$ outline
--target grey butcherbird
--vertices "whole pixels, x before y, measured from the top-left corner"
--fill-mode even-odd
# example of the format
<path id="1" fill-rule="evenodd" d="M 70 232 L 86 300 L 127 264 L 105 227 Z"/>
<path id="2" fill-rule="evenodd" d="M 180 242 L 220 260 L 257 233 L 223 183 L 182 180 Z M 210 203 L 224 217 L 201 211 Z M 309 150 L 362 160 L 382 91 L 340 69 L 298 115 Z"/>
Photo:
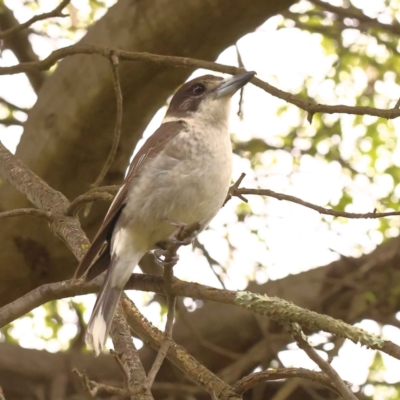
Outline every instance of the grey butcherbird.
<path id="1" fill-rule="evenodd" d="M 125 285 L 142 256 L 149 251 L 157 248 L 157 243 L 168 240 L 175 229 L 169 221 L 177 221 L 184 224 L 199 223 L 203 230 L 222 206 L 229 188 L 232 168 L 232 151 L 228 128 L 228 122 L 231 96 L 254 77 L 255 72 L 245 72 L 225 80 L 219 77 L 207 75 L 194 79 L 184 84 L 174 95 L 162 124 L 146 142 L 133 159 L 126 177 L 107 213 L 103 223 L 90 247 L 80 263 L 76 274 L 77 278 L 83 275 L 88 282 L 107 268 L 107 273 L 89 322 L 86 335 L 86 343 L 98 355 L 104 346 L 109 332 L 114 312 Z"/>

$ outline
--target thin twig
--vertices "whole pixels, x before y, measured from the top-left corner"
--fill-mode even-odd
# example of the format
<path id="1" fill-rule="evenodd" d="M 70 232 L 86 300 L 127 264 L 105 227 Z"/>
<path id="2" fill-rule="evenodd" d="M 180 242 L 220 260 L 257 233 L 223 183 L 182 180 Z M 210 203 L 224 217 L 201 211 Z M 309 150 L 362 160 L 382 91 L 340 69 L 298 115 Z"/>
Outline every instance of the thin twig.
<path id="1" fill-rule="evenodd" d="M 224 204 L 233 196 L 239 197 L 242 201 L 249 201 L 242 196 L 245 195 L 258 195 L 272 197 L 281 200 L 289 201 L 314 210 L 321 214 L 352 219 L 372 219 L 396 216 L 400 216 L 400 211 L 385 212 L 353 213 L 326 208 L 303 200 L 297 197 L 277 192 L 267 189 L 238 188 L 245 175 L 243 172 L 242 174 L 230 189 Z M 99 200 L 111 200 L 110 196 L 104 196 L 99 193 L 108 193 L 112 195 L 115 194 L 120 186 L 116 185 L 110 185 L 93 189 L 75 199 L 71 204 L 69 213 L 71 215 L 82 205 L 88 202 Z"/>
<path id="2" fill-rule="evenodd" d="M 375 211 L 367 213 L 353 213 L 335 210 L 322 207 L 300 199 L 294 196 L 284 194 L 275 192 L 271 190 L 265 189 L 255 189 L 241 188 L 239 189 L 232 189 L 231 194 L 232 196 L 236 196 L 242 198 L 241 195 L 261 195 L 275 198 L 279 200 L 284 200 L 292 202 L 301 205 L 319 212 L 321 214 L 329 215 L 337 217 L 342 217 L 354 219 L 371 219 L 395 216 L 400 216 L 400 211 L 387 212 L 381 213 L 375 212 Z"/>
<path id="3" fill-rule="evenodd" d="M 122 362 L 119 354 L 114 350 L 110 349 L 110 353 L 113 357 L 115 361 L 119 367 L 122 373 L 125 386 L 128 387 L 129 387 L 129 376 L 128 372 Z"/>
<path id="4" fill-rule="evenodd" d="M 29 111 L 28 109 L 21 107 L 18 106 L 8 101 L 2 97 L 0 95 L 0 103 L 4 104 L 4 105 L 12 111 L 20 111 L 26 113 L 30 112 Z"/>
<path id="5" fill-rule="evenodd" d="M 136 395 L 140 393 L 139 391 L 132 391 L 122 388 L 115 387 L 110 385 L 106 385 L 89 379 L 85 374 L 81 373 L 76 369 L 73 369 L 73 373 L 77 375 L 81 381 L 84 388 L 88 393 L 96 391 L 96 394 L 104 393 L 113 394 L 124 397 L 129 396 Z M 198 393 L 201 389 L 197 387 L 191 385 L 185 384 L 181 384 L 166 382 L 154 382 L 152 389 L 158 391 L 170 393 L 194 394 Z M 90 392 L 87 390 L 89 386 Z M 0 396 L 0 400 L 2 400 L 1 395 Z"/>
<path id="6" fill-rule="evenodd" d="M 68 215 L 75 216 L 77 215 L 81 208 L 90 203 L 97 201 L 111 201 L 114 197 L 115 196 L 111 194 L 106 192 L 95 192 L 93 193 L 85 194 L 78 197 L 74 200 L 71 203 L 68 208 L 67 213 Z"/>
<path id="7" fill-rule="evenodd" d="M 99 175 L 95 181 L 91 186 L 94 188 L 98 187 L 101 184 L 105 177 L 115 158 L 117 151 L 120 139 L 122 123 L 123 113 L 123 99 L 118 69 L 119 63 L 119 58 L 115 53 L 111 53 L 110 59 L 111 67 L 112 67 L 113 83 L 116 99 L 116 120 L 114 130 L 112 145 L 110 151 Z M 88 203 L 85 208 L 84 215 L 86 218 L 90 211 L 92 203 Z"/>
<path id="8" fill-rule="evenodd" d="M 66 57 L 78 54 L 97 54 L 107 58 L 114 54 L 121 60 L 126 61 L 139 61 L 153 63 L 160 66 L 191 68 L 201 68 L 228 74 L 237 74 L 243 72 L 242 68 L 201 60 L 183 57 L 170 56 L 160 55 L 142 52 L 133 52 L 93 45 L 78 44 L 53 51 L 48 57 L 41 61 L 22 63 L 8 67 L 0 67 L 0 75 L 9 75 L 34 71 L 43 71 L 49 69 L 60 60 Z M 393 119 L 400 116 L 400 110 L 396 108 L 388 109 L 381 109 L 370 107 L 339 105 L 332 105 L 316 104 L 311 98 L 301 98 L 290 93 L 281 90 L 255 77 L 251 81 L 251 83 L 272 95 L 298 107 L 308 113 L 312 114 L 321 113 L 334 114 L 338 113 L 356 115 L 369 115 L 387 119 Z"/>
<path id="9" fill-rule="evenodd" d="M 245 173 L 242 173 L 236 182 L 229 188 L 228 193 L 223 205 L 224 206 L 232 197 L 234 195 L 238 197 L 243 201 L 247 203 L 248 201 L 247 199 L 240 194 L 237 194 L 239 187 L 243 180 L 246 175 Z"/>
<path id="10" fill-rule="evenodd" d="M 25 123 L 15 118 L 9 117 L 10 118 L 6 118 L 0 119 L 0 125 L 9 126 L 23 126 L 24 124 Z"/>
<path id="11" fill-rule="evenodd" d="M 214 268 L 214 264 L 220 267 L 226 274 L 226 271 L 209 253 L 204 244 L 203 244 L 196 238 L 194 242 L 194 247 L 200 249 L 204 256 L 207 260 L 211 270 L 216 278 L 219 282 L 224 290 L 226 288 L 225 284 L 221 277 Z"/>
<path id="12" fill-rule="evenodd" d="M 329 377 L 325 373 L 321 372 L 312 371 L 302 368 L 282 368 L 278 369 L 271 369 L 251 374 L 246 376 L 235 383 L 234 388 L 239 394 L 242 394 L 253 387 L 263 382 L 291 378 L 301 378 L 317 382 L 338 394 L 340 394 L 337 389 L 332 383 Z"/>
<path id="13" fill-rule="evenodd" d="M 92 185 L 92 187 L 98 187 L 103 180 L 111 165 L 115 158 L 116 153 L 118 148 L 120 137 L 122 124 L 123 110 L 123 99 L 118 69 L 119 63 L 119 59 L 117 54 L 112 53 L 110 59 L 112 68 L 113 80 L 113 84 L 115 92 L 116 100 L 116 120 L 113 137 L 113 140 L 111 148 L 105 163 L 99 175 L 95 181 Z"/>
<path id="14" fill-rule="evenodd" d="M 396 23 L 390 24 L 385 24 L 380 22 L 376 19 L 367 16 L 359 9 L 353 6 L 346 8 L 332 5 L 325 1 L 317 0 L 310 0 L 310 2 L 330 12 L 334 13 L 343 18 L 351 18 L 356 19 L 362 22 L 368 23 L 372 27 L 379 28 L 396 35 L 400 35 L 400 24 Z"/>
<path id="15" fill-rule="evenodd" d="M 290 324 L 290 332 L 300 348 L 308 355 L 310 359 L 314 361 L 319 367 L 332 381 L 344 399 L 349 400 L 357 400 L 357 398 L 335 370 L 328 362 L 322 359 L 322 358 L 312 346 L 308 342 L 307 338 L 302 331 L 298 324 Z"/>
<path id="16" fill-rule="evenodd" d="M 52 222 L 52 216 L 51 212 L 43 210 L 32 208 L 20 208 L 22 209 L 17 209 L 9 211 L 1 212 L 0 215 L 0 219 L 22 216 L 33 216 L 45 219 L 50 222 Z"/>
<path id="17" fill-rule="evenodd" d="M 55 9 L 50 12 L 37 15 L 33 17 L 24 23 L 15 26 L 6 30 L 0 32 L 0 39 L 3 39 L 8 36 L 25 29 L 32 25 L 34 23 L 38 21 L 48 19 L 54 17 L 65 17 L 69 15 L 63 14 L 62 11 L 70 2 L 72 0 L 63 0 Z"/>
<path id="18" fill-rule="evenodd" d="M 214 352 L 214 353 L 222 355 L 233 360 L 239 360 L 243 355 L 217 345 L 214 343 L 204 338 L 192 324 L 188 317 L 188 312 L 186 308 L 182 302 L 177 302 L 177 309 L 179 314 L 179 318 L 186 326 L 190 331 L 191 335 L 197 340 L 200 345 Z"/>
<path id="19" fill-rule="evenodd" d="M 145 381 L 144 386 L 146 389 L 150 389 L 154 382 L 156 376 L 167 354 L 168 350 L 171 345 L 172 341 L 172 333 L 174 321 L 176 300 L 174 295 L 171 293 L 171 289 L 174 276 L 173 275 L 173 266 L 165 266 L 164 269 L 164 278 L 165 292 L 167 295 L 167 303 L 168 307 L 167 318 L 165 329 L 164 338 L 155 360 L 149 372 Z"/>
<path id="20" fill-rule="evenodd" d="M 243 98 L 244 88 L 243 86 L 240 90 L 240 95 L 238 111 L 237 113 L 238 117 L 242 119 L 243 117 L 242 109 L 243 103 Z M 242 59 L 238 46 L 237 42 L 235 45 L 235 46 L 238 64 L 238 65 L 240 68 L 244 68 L 243 60 Z"/>

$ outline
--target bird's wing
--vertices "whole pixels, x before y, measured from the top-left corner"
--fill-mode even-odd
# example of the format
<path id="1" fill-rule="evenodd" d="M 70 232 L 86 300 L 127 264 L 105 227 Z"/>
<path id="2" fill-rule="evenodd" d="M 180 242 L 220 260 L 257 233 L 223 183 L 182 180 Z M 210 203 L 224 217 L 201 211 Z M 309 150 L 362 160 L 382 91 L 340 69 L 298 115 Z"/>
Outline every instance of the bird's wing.
<path id="1" fill-rule="evenodd" d="M 139 174 L 142 167 L 148 160 L 157 156 L 164 148 L 167 142 L 177 135 L 181 131 L 186 129 L 185 121 L 179 120 L 177 121 L 163 123 L 145 143 L 135 156 L 131 163 L 127 174 L 122 185 L 114 199 L 110 207 L 100 228 L 90 246 L 88 250 L 80 261 L 75 274 L 76 279 L 86 274 L 86 280 L 91 280 L 107 268 L 107 262 L 99 263 L 98 268 L 94 268 L 90 273 L 86 273 L 104 256 L 109 257 L 109 248 L 113 229 L 120 214 L 126 203 L 128 193 L 134 179 Z"/>

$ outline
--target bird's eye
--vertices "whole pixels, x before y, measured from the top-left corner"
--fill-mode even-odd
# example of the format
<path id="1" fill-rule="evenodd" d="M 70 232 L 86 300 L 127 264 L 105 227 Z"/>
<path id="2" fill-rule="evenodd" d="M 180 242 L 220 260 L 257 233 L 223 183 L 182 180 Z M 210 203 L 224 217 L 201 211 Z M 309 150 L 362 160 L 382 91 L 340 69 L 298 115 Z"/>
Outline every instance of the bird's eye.
<path id="1" fill-rule="evenodd" d="M 205 92 L 206 88 L 204 84 L 197 84 L 192 87 L 192 93 L 195 95 L 199 95 Z"/>

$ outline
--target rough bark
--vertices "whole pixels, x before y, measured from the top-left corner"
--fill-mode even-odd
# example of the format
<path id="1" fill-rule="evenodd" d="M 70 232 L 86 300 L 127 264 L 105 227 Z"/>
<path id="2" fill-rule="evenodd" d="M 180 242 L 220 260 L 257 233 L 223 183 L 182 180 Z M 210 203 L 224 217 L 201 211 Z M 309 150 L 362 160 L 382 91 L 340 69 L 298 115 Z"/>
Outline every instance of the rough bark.
<path id="1" fill-rule="evenodd" d="M 115 116 L 115 102 L 110 67 L 106 61 L 98 56 L 73 56 L 61 62 L 56 71 L 40 89 L 38 101 L 29 114 L 20 145 L 17 150 L 17 156 L 52 187 L 62 192 L 70 199 L 87 190 L 98 174 L 110 148 Z M 92 26 L 83 41 L 130 50 L 194 57 L 212 60 L 225 48 L 264 22 L 267 18 L 292 4 L 295 0 L 254 0 L 249 2 L 216 0 L 175 1 L 171 0 L 143 1 L 120 0 L 99 22 Z M 28 218 L 20 218 L 2 222 L 0 233 L 3 250 L 0 255 L 0 305 L 4 304 L 43 283 L 65 279 L 72 276 L 76 262 L 65 246 L 52 237 L 44 222 Z M 186 79 L 191 71 L 182 69 L 167 69 L 140 63 L 122 63 L 120 70 L 124 99 L 124 115 L 122 135 L 117 157 L 107 177 L 107 182 L 120 182 L 133 149 L 150 119 L 176 87 Z M 0 211 L 27 206 L 28 201 L 3 181 L 0 196 Z M 105 206 L 96 205 L 84 226 L 91 236 L 98 225 Z"/>

